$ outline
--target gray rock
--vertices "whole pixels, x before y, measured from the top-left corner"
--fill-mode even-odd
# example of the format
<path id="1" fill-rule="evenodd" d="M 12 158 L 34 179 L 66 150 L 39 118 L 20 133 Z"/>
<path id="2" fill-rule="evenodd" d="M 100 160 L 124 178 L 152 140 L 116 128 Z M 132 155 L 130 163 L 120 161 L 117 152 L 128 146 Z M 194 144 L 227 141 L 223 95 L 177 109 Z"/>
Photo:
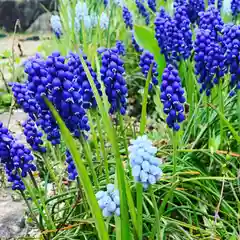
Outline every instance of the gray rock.
<path id="1" fill-rule="evenodd" d="M 14 30 L 14 26 L 18 18 L 20 20 L 21 28 L 22 31 L 24 31 L 30 27 L 31 25 L 38 17 L 39 16 L 45 12 L 45 11 L 44 7 L 49 10 L 53 10 L 56 0 L 1 0 L 0 3 L 0 28 L 4 28 L 6 31 L 10 32 Z"/>
<path id="2" fill-rule="evenodd" d="M 9 225 L 9 228 L 12 234 L 16 236 L 21 232 L 21 230 L 19 226 L 15 225 L 11 225 L 10 227 Z"/>
<path id="3" fill-rule="evenodd" d="M 21 200 L 21 202 L 14 202 L 12 199 L 11 195 L 11 191 L 9 190 L 3 193 L 2 189 L 1 191 L 0 198 L 0 239 L 8 239 L 12 237 L 16 237 L 20 236 L 21 229 L 18 225 L 17 223 L 22 216 L 24 216 L 25 208 L 24 204 Z"/>
<path id="4" fill-rule="evenodd" d="M 51 30 L 50 26 L 50 22 L 51 14 L 49 13 L 45 13 L 41 15 L 32 23 L 32 24 L 27 30 L 26 32 L 29 33 L 34 33 L 36 32 L 41 33 L 45 33 L 50 31 Z"/>
<path id="5" fill-rule="evenodd" d="M 24 216 L 22 217 L 18 220 L 16 224 L 17 224 L 18 227 L 22 229 L 25 228 L 26 225 L 25 218 Z"/>
<path id="6" fill-rule="evenodd" d="M 11 234 L 10 229 L 6 226 L 2 226 L 4 225 L 0 224 L 0 235 L 1 239 L 7 239 L 11 238 Z"/>

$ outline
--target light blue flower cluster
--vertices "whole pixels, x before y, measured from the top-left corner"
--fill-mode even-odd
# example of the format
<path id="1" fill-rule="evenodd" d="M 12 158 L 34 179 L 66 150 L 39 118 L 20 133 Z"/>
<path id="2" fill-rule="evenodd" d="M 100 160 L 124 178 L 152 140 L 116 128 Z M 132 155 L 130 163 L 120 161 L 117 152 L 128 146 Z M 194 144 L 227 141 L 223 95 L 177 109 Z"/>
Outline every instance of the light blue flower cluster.
<path id="1" fill-rule="evenodd" d="M 96 197 L 98 201 L 99 207 L 103 210 L 102 212 L 104 217 L 109 217 L 115 214 L 115 215 L 120 216 L 120 202 L 119 191 L 115 189 L 113 184 L 108 184 L 107 187 L 107 191 L 100 191 L 96 193 Z"/>
<path id="2" fill-rule="evenodd" d="M 105 12 L 103 12 L 100 17 L 100 25 L 101 29 L 107 30 L 109 25 L 109 18 Z"/>
<path id="3" fill-rule="evenodd" d="M 89 14 L 89 12 L 87 4 L 84 2 L 78 2 L 75 7 L 75 21 L 74 19 L 75 29 L 78 33 L 79 32 L 81 27 L 81 21 L 83 21 L 84 26 L 87 30 L 91 29 L 91 28 L 96 26 L 98 22 L 98 18 L 96 14 L 95 13 Z"/>
<path id="4" fill-rule="evenodd" d="M 52 15 L 50 21 L 52 30 L 58 39 L 61 37 L 62 33 L 62 26 L 60 18 L 58 15 Z"/>
<path id="5" fill-rule="evenodd" d="M 148 139 L 146 135 L 142 136 L 140 136 L 135 140 L 131 140 L 130 142 L 131 144 L 128 149 L 129 151 L 130 164 L 132 168 L 132 174 L 136 182 L 142 183 L 143 187 L 147 189 L 149 185 L 155 184 L 161 177 L 162 175 L 162 171 L 160 167 L 159 166 L 161 162 L 160 158 L 155 157 L 156 151 L 157 153 L 157 148 L 153 146 L 151 140 Z"/>

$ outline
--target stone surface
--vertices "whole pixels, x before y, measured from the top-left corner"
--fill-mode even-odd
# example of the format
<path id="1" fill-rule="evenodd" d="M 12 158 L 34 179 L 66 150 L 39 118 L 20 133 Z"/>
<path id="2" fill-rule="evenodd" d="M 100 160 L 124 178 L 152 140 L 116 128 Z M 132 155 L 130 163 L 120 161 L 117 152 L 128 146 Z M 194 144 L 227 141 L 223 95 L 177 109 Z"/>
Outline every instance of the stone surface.
<path id="1" fill-rule="evenodd" d="M 14 31 L 14 27 L 17 20 L 18 18 L 20 21 L 21 27 L 21 31 L 24 31 L 29 28 L 34 21 L 42 14 L 47 11 L 43 8 L 45 8 L 51 11 L 54 7 L 56 2 L 56 0 L 0 0 L 0 28 L 3 28 L 5 31 L 10 32 Z"/>
<path id="2" fill-rule="evenodd" d="M 28 33 L 33 33 L 38 32 L 39 35 L 39 33 L 43 33 L 50 32 L 51 31 L 50 22 L 51 14 L 49 13 L 45 13 L 41 15 L 31 24 L 31 26 L 25 31 Z"/>
<path id="3" fill-rule="evenodd" d="M 19 226 L 18 224 L 20 219 L 24 216 L 25 208 L 25 207 L 22 201 L 13 201 L 11 195 L 11 190 L 6 190 L 6 191 L 1 189 L 0 198 L 0 239 L 9 239 L 13 237 L 23 236 L 22 235 L 22 230 Z"/>

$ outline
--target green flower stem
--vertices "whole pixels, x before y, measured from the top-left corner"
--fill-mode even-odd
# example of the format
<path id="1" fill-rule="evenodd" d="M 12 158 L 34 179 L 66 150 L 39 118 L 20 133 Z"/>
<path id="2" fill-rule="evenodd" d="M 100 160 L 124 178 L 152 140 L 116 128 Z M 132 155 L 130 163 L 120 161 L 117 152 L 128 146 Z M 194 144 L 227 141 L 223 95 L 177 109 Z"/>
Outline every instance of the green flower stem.
<path id="1" fill-rule="evenodd" d="M 83 147 L 87 161 L 88 161 L 88 164 L 91 170 L 91 172 L 93 179 L 94 184 L 97 189 L 99 188 L 99 184 L 96 173 L 92 159 L 93 159 L 93 156 L 90 148 L 89 145 L 88 145 L 83 137 L 80 137 L 80 141 Z"/>
<path id="2" fill-rule="evenodd" d="M 39 191 L 39 189 L 36 181 L 32 173 L 32 171 L 30 171 L 28 172 L 31 180 L 33 184 L 37 191 Z"/>
<path id="3" fill-rule="evenodd" d="M 108 162 L 107 153 L 105 147 L 103 135 L 101 127 L 101 124 L 100 119 L 98 113 L 96 113 L 97 128 L 98 130 L 99 137 L 101 148 L 102 153 L 103 157 L 104 165 L 105 169 L 106 179 L 107 183 L 109 183 L 109 171 Z"/>
<path id="4" fill-rule="evenodd" d="M 178 136 L 176 132 L 174 130 L 173 133 L 172 137 L 173 153 L 173 175 L 175 175 L 177 171 L 177 156 L 178 140 Z"/>
<path id="5" fill-rule="evenodd" d="M 124 125 L 123 116 L 119 113 L 118 112 L 119 119 L 120 129 L 123 139 L 124 146 L 125 150 L 125 154 L 128 156 L 129 155 L 128 150 L 128 144 L 127 140 L 126 129 L 124 129 Z"/>
<path id="6" fill-rule="evenodd" d="M 142 211 L 143 211 L 142 207 L 143 201 L 143 187 L 141 183 L 137 183 L 136 185 L 137 197 L 137 227 L 138 225 L 137 232 L 138 238 L 139 240 L 142 239 L 143 229 L 142 227 L 143 223 Z"/>
<path id="7" fill-rule="evenodd" d="M 156 200 L 152 186 L 149 187 L 149 188 L 151 196 L 154 209 L 154 211 L 156 219 L 156 225 L 157 231 L 156 240 L 160 240 L 160 233 L 161 229 L 160 224 L 160 220 L 158 210 L 158 208 Z"/>
<path id="8" fill-rule="evenodd" d="M 111 9 L 109 20 L 109 23 L 107 33 L 107 48 L 110 48 L 110 41 L 111 33 L 110 29 L 113 15 L 113 8 L 112 5 L 110 9 Z M 110 2 L 109 4 L 111 4 Z"/>
<path id="9" fill-rule="evenodd" d="M 220 112 L 223 114 L 224 114 L 224 102 L 222 90 L 223 84 L 222 85 L 222 80 L 221 78 L 219 84 L 218 88 L 219 87 L 218 91 L 219 101 Z M 224 123 L 222 119 L 220 117 L 220 145 L 224 144 Z"/>

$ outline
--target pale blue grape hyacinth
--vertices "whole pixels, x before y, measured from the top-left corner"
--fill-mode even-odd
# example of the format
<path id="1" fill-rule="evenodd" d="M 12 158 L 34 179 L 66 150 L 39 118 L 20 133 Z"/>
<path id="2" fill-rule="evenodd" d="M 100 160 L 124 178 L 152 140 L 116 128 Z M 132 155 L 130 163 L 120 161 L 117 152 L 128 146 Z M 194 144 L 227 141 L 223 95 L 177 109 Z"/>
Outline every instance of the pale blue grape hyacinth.
<path id="1" fill-rule="evenodd" d="M 129 154 L 131 169 L 132 167 L 132 174 L 136 182 L 140 183 L 143 185 L 144 189 L 147 189 L 150 185 L 154 184 L 160 179 L 162 175 L 162 171 L 160 167 L 159 166 L 161 163 L 161 159 L 160 159 L 154 156 L 157 152 L 157 148 L 153 146 L 151 140 L 148 139 L 146 135 L 142 136 L 140 136 L 135 140 L 131 140 L 130 142 L 131 144 L 128 149 L 130 154 Z"/>
<path id="2" fill-rule="evenodd" d="M 75 18 L 79 19 L 77 20 L 82 20 L 84 17 L 85 16 L 89 15 L 88 14 L 88 8 L 86 3 L 85 2 L 81 3 L 83 2 L 78 2 L 75 7 Z"/>
<path id="3" fill-rule="evenodd" d="M 90 16 L 91 20 L 91 23 L 92 27 L 96 27 L 98 24 L 98 17 L 96 13 L 92 13 Z"/>
<path id="4" fill-rule="evenodd" d="M 62 33 L 62 26 L 60 17 L 57 15 L 52 15 L 50 21 L 52 30 L 58 39 L 61 37 Z"/>
<path id="5" fill-rule="evenodd" d="M 91 27 L 91 22 L 90 18 L 88 14 L 88 8 L 86 3 L 84 2 L 78 2 L 75 7 L 75 17 L 74 21 L 75 29 L 78 33 L 79 32 L 81 27 L 81 22 L 82 20 L 86 29 L 92 28 Z"/>
<path id="6" fill-rule="evenodd" d="M 109 23 L 109 19 L 106 13 L 104 12 L 103 12 L 100 17 L 100 25 L 101 29 L 105 29 L 104 30 L 108 29 Z"/>
<path id="7" fill-rule="evenodd" d="M 89 15 L 85 15 L 87 16 L 84 16 L 83 20 L 85 29 L 89 29 L 92 28 L 92 21 L 90 16 Z"/>
<path id="8" fill-rule="evenodd" d="M 109 217 L 115 214 L 115 215 L 120 216 L 120 202 L 119 191 L 115 189 L 113 184 L 108 184 L 107 187 L 107 191 L 100 191 L 96 193 L 96 197 L 98 201 L 99 206 L 102 210 L 103 216 L 105 217 Z"/>

